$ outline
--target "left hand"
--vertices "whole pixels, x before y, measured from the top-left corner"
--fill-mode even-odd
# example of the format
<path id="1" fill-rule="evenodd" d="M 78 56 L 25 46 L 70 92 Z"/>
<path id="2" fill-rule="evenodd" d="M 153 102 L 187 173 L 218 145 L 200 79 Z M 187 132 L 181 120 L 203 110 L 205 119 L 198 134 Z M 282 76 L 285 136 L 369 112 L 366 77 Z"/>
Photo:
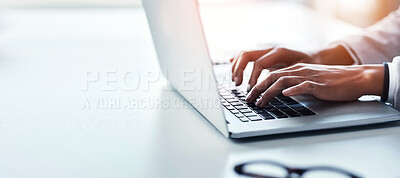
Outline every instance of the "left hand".
<path id="1" fill-rule="evenodd" d="M 306 64 L 300 63 L 289 67 L 270 72 L 266 79 L 257 85 L 251 90 L 246 99 L 247 102 L 254 102 L 260 94 L 264 93 L 261 99 L 255 104 L 259 107 L 264 107 L 272 98 L 281 93 L 282 93 L 286 96 L 291 96 L 305 94 L 310 94 L 322 100 L 339 101 L 351 101 L 356 100 L 363 95 L 369 94 L 374 95 L 381 95 L 383 88 L 383 65 L 368 65 L 346 66 L 321 65 L 317 64 Z"/>

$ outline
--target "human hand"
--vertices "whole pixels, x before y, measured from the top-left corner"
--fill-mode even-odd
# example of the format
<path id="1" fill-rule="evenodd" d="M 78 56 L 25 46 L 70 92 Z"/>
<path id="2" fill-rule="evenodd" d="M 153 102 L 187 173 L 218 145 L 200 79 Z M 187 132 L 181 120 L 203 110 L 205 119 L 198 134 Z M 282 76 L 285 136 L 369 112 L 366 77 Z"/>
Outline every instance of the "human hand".
<path id="1" fill-rule="evenodd" d="M 306 53 L 288 49 L 284 48 L 272 48 L 264 50 L 259 50 L 253 51 L 243 52 L 236 57 L 231 59 L 232 64 L 233 62 L 232 71 L 232 80 L 238 85 L 242 84 L 243 78 L 243 72 L 249 62 L 254 61 L 254 65 L 252 73 L 250 78 L 249 83 L 248 89 L 251 89 L 257 82 L 257 80 L 261 73 L 263 69 L 275 70 L 290 66 L 299 63 L 324 64 L 349 65 L 354 63 L 352 59 L 345 49 L 340 45 L 336 44 L 318 51 L 314 53 Z"/>
<path id="2" fill-rule="evenodd" d="M 271 70 L 283 68 L 294 64 L 300 62 L 306 62 L 311 60 L 311 55 L 296 51 L 284 48 L 271 48 L 266 50 L 259 50 L 253 51 L 243 52 L 238 56 L 230 60 L 233 64 L 232 69 L 232 81 L 234 81 L 237 86 L 242 84 L 243 78 L 243 72 L 249 62 L 254 61 L 254 65 L 249 82 L 249 90 L 257 83 L 257 80 L 261 73 L 263 69 L 267 69 Z"/>
<path id="3" fill-rule="evenodd" d="M 377 95 L 381 95 L 383 88 L 383 65 L 369 65 L 347 66 L 335 66 L 312 64 L 295 64 L 295 65 L 268 73 L 269 74 L 265 80 L 258 84 L 251 90 L 246 99 L 247 102 L 253 102 L 263 93 L 262 98 L 255 103 L 259 107 L 264 107 L 272 98 L 281 93 L 286 96 L 291 96 L 305 94 L 310 94 L 322 100 L 339 101 L 348 101 L 357 100 L 360 96 L 368 94 Z"/>

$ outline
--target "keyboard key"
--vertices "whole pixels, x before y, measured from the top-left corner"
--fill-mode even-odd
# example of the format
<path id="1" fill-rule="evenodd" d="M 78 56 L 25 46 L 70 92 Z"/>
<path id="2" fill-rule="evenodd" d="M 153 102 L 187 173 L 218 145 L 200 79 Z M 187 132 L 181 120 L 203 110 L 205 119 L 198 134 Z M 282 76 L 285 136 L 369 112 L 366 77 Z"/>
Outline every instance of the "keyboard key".
<path id="1" fill-rule="evenodd" d="M 241 113 L 236 114 L 234 115 L 239 118 L 243 117 L 245 116 Z"/>
<path id="2" fill-rule="evenodd" d="M 256 107 L 255 103 L 254 102 L 252 103 L 246 103 L 247 106 L 252 107 L 250 108 Z"/>
<path id="3" fill-rule="evenodd" d="M 294 111 L 290 108 L 286 107 L 281 109 L 280 110 L 280 111 L 285 112 L 289 112 Z"/>
<path id="4" fill-rule="evenodd" d="M 267 113 L 264 109 L 258 108 L 259 109 L 254 109 L 254 112 L 257 113 Z"/>
<path id="5" fill-rule="evenodd" d="M 236 109 L 232 106 L 227 106 L 225 107 L 229 110 L 233 110 Z"/>
<path id="6" fill-rule="evenodd" d="M 274 108 L 274 106 L 270 104 L 267 104 L 267 105 L 262 108 L 269 110 L 267 109 L 270 109 Z"/>
<path id="7" fill-rule="evenodd" d="M 282 103 L 282 104 L 275 105 L 274 104 L 275 108 L 281 109 L 284 108 L 288 108 L 288 106 L 287 106 Z"/>
<path id="8" fill-rule="evenodd" d="M 239 100 L 244 101 L 246 100 L 246 97 L 238 97 Z"/>
<path id="9" fill-rule="evenodd" d="M 286 118 L 289 116 L 287 116 L 283 113 L 277 109 L 269 109 L 268 111 L 275 115 L 277 118 Z"/>
<path id="10" fill-rule="evenodd" d="M 276 106 L 283 105 L 283 103 L 279 101 L 274 101 L 276 102 L 269 102 L 270 105 Z"/>
<path id="11" fill-rule="evenodd" d="M 240 102 L 240 101 L 234 98 L 235 99 L 228 99 L 226 100 L 230 103 L 236 102 Z"/>
<path id="12" fill-rule="evenodd" d="M 266 112 L 262 113 L 260 113 L 259 116 L 265 120 L 275 119 L 273 116 Z"/>
<path id="13" fill-rule="evenodd" d="M 222 105 L 225 106 L 230 106 L 230 103 L 226 102 L 222 102 Z"/>
<path id="14" fill-rule="evenodd" d="M 252 116 L 256 116 L 256 113 L 252 112 L 247 112 L 249 113 L 244 113 L 244 116 L 248 117 Z"/>
<path id="15" fill-rule="evenodd" d="M 251 102 L 253 103 L 246 103 L 246 105 L 251 106 L 256 106 L 255 103 L 256 102 Z"/>
<path id="16" fill-rule="evenodd" d="M 257 106 L 251 106 L 253 107 L 248 107 L 254 110 L 260 109 L 262 109 L 257 107 Z"/>
<path id="17" fill-rule="evenodd" d="M 248 109 L 241 109 L 243 110 L 238 110 L 242 113 L 246 113 L 253 112 L 252 110 Z"/>
<path id="18" fill-rule="evenodd" d="M 261 117 L 257 116 L 251 116 L 246 118 L 250 119 L 248 120 L 254 121 L 258 121 L 262 120 Z"/>
<path id="19" fill-rule="evenodd" d="M 240 102 L 234 102 L 230 104 L 233 106 L 244 106 L 244 104 Z"/>
<path id="20" fill-rule="evenodd" d="M 223 96 L 224 99 L 235 99 L 235 97 L 230 95 L 228 96 Z"/>
<path id="21" fill-rule="evenodd" d="M 245 117 L 240 117 L 239 119 L 243 122 L 249 122 L 249 119 Z"/>
<path id="22" fill-rule="evenodd" d="M 234 114 L 236 114 L 241 113 L 239 111 L 235 109 L 236 110 L 229 110 Z"/>
<path id="23" fill-rule="evenodd" d="M 243 105 L 241 106 L 235 106 L 236 109 L 240 110 L 244 109 L 248 109 L 249 108 Z"/>
<path id="24" fill-rule="evenodd" d="M 274 98 L 272 99 L 268 102 L 274 105 L 277 104 L 275 105 L 282 104 L 282 102 Z"/>
<path id="25" fill-rule="evenodd" d="M 302 116 L 293 110 L 289 108 L 285 108 L 280 110 L 283 112 L 287 115 L 291 117 L 295 117 Z"/>
<path id="26" fill-rule="evenodd" d="M 235 96 L 239 97 L 246 97 L 246 95 L 242 93 Z"/>
<path id="27" fill-rule="evenodd" d="M 232 93 L 236 95 L 237 94 L 241 94 L 241 92 L 235 89 L 231 90 Z"/>
<path id="28" fill-rule="evenodd" d="M 301 108 L 297 110 L 300 114 L 304 116 L 315 115 L 315 113 L 310 110 L 306 108 Z"/>

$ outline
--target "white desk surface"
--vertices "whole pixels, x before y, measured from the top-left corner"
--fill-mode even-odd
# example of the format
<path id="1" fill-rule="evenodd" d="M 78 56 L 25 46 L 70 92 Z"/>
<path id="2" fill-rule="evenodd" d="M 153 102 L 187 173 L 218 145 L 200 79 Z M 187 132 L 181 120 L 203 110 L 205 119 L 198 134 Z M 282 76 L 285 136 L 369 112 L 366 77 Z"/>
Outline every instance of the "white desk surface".
<path id="1" fill-rule="evenodd" d="M 342 167 L 368 177 L 400 177 L 400 128 L 398 123 L 387 124 L 383 125 L 265 137 L 240 141 L 226 139 L 193 109 L 173 105 L 156 107 L 151 103 L 161 99 L 164 101 L 182 103 L 178 95 L 167 87 L 164 78 L 151 83 L 148 91 L 144 81 L 154 80 L 158 75 L 147 77 L 149 72 L 156 73 L 159 69 L 143 10 L 139 8 L 123 8 L 119 9 L 17 9 L 0 11 L 0 177 L 14 178 L 25 177 L 111 177 L 200 177 L 234 177 L 231 170 L 234 163 L 254 159 L 270 159 L 296 166 L 304 166 L 325 164 Z M 107 72 L 115 71 L 120 75 L 128 71 L 136 73 L 127 77 L 128 83 L 136 81 L 140 75 L 139 87 L 134 91 L 125 91 L 118 87 L 117 91 L 104 91 Z M 89 84 L 88 91 L 84 91 L 85 75 L 87 71 L 99 72 L 100 79 Z M 130 100 L 134 103 L 140 100 L 140 106 L 114 108 L 112 104 L 115 100 L 126 102 Z M 118 76 L 117 85 L 121 86 L 122 79 Z M 83 108 L 88 100 L 91 108 Z M 94 103 L 100 98 L 98 108 Z M 117 86 L 112 81 L 108 86 Z M 108 76 L 113 79 L 114 74 Z"/>

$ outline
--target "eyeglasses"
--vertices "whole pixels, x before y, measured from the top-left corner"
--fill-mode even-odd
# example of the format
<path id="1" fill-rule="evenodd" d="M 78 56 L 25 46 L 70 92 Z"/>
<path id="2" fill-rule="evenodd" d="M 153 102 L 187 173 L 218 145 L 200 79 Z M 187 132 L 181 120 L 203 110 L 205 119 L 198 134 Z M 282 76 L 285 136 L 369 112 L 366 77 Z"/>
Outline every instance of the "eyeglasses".
<path id="1" fill-rule="evenodd" d="M 342 169 L 328 166 L 318 166 L 310 167 L 302 169 L 303 168 L 297 168 L 289 167 L 277 162 L 271 161 L 263 161 L 253 161 L 240 164 L 236 165 L 234 169 L 237 174 L 249 177 L 264 178 L 361 178 L 361 177 Z"/>

